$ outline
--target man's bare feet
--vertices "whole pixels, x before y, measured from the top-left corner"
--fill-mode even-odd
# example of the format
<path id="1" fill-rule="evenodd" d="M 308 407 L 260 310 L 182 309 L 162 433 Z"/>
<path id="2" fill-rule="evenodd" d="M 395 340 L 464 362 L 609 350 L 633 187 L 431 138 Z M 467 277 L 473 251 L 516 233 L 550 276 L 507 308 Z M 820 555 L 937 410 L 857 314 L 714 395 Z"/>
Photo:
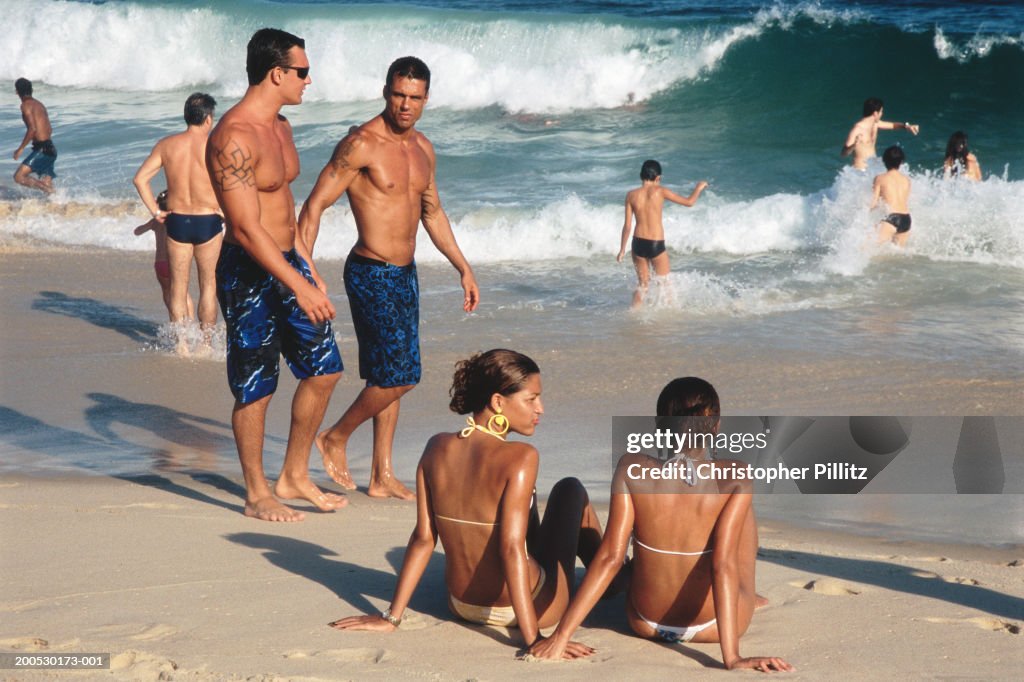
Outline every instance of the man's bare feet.
<path id="1" fill-rule="evenodd" d="M 320 453 L 325 471 L 333 481 L 347 490 L 355 490 L 357 486 L 352 478 L 347 466 L 347 457 L 344 447 L 334 449 L 333 456 L 329 455 L 326 440 L 328 431 L 318 433 L 314 440 L 315 445 Z"/>
<path id="2" fill-rule="evenodd" d="M 397 479 L 389 475 L 381 480 L 371 479 L 367 492 L 367 496 L 381 498 L 392 497 L 404 500 L 415 500 L 416 495 Z"/>
<path id="3" fill-rule="evenodd" d="M 333 511 L 348 505 L 348 499 L 343 495 L 332 493 L 326 493 L 320 489 L 307 478 L 303 480 L 292 479 L 282 473 L 281 477 L 275 482 L 274 491 L 277 497 L 284 499 L 304 499 L 310 502 L 322 511 Z"/>
<path id="4" fill-rule="evenodd" d="M 769 600 L 765 597 L 759 594 L 755 593 L 755 610 L 766 606 L 769 604 Z"/>
<path id="5" fill-rule="evenodd" d="M 245 516 L 260 520 L 276 522 L 293 522 L 302 521 L 305 517 L 304 513 L 294 510 L 282 504 L 272 497 L 269 497 L 254 501 L 246 501 L 244 512 Z"/>

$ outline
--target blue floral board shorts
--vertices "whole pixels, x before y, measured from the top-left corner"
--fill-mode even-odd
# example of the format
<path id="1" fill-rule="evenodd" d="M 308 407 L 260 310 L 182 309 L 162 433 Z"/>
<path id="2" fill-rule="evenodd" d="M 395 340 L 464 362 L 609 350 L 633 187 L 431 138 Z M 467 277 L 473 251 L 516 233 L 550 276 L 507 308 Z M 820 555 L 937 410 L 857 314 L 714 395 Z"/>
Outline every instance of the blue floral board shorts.
<path id="1" fill-rule="evenodd" d="M 57 151 L 52 142 L 48 140 L 40 142 L 33 142 L 32 147 L 32 152 L 22 161 L 22 165 L 28 166 L 32 172 L 41 177 L 46 176 L 54 179 L 56 175 L 54 168 L 57 157 Z"/>
<path id="2" fill-rule="evenodd" d="M 419 313 L 419 291 L 415 263 L 399 266 L 362 256 L 353 252 L 347 256 L 344 272 L 344 280 L 359 348 L 359 371 L 368 386 L 391 387 L 419 384 L 422 372 L 418 333 Z"/>
<path id="3" fill-rule="evenodd" d="M 297 304 L 295 295 L 262 268 L 238 245 L 224 242 L 216 269 L 217 293 L 226 328 L 228 384 L 236 400 L 243 404 L 250 403 L 273 393 L 277 387 L 279 372 L 279 358 L 282 354 L 296 379 L 339 373 L 344 369 L 330 321 L 320 324 L 313 324 Z M 288 263 L 312 284 L 313 280 L 307 263 L 293 250 L 283 254 Z"/>

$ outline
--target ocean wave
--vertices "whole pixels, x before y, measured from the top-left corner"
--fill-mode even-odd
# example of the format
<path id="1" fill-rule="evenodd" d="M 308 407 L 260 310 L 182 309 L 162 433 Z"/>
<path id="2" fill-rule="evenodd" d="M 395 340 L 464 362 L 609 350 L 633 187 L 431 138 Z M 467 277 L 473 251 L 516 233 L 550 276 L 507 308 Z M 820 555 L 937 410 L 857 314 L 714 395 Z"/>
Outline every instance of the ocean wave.
<path id="1" fill-rule="evenodd" d="M 808 195 L 780 193 L 749 200 L 727 200 L 710 188 L 693 209 L 666 205 L 664 216 L 666 243 L 675 252 L 742 258 L 775 252 L 825 253 L 823 271 L 841 275 L 860 275 L 871 261 L 874 227 L 884 214 L 881 208 L 869 213 L 872 176 L 883 169 L 875 158 L 867 174 L 845 167 L 830 187 Z M 961 179 L 947 180 L 935 172 L 911 170 L 913 189 L 910 201 L 914 223 L 909 249 L 916 255 L 931 259 L 1024 268 L 1024 230 L 1020 230 L 1020 216 L 1024 214 L 1024 183 L 993 175 L 978 183 Z M 461 248 L 471 263 L 538 262 L 569 259 L 613 258 L 619 249 L 623 210 L 620 204 L 594 205 L 572 194 L 533 209 L 521 204 L 484 205 L 450 216 Z M 0 237 L 24 250 L 26 240 L 136 251 L 152 249 L 152 239 L 135 237 L 132 229 L 146 218 L 137 202 L 93 200 L 62 202 L 33 199 L 21 201 L 0 201 Z M 319 261 L 344 259 L 356 239 L 355 221 L 344 199 L 324 214 L 315 253 Z M 421 229 L 416 258 L 425 264 L 445 261 Z"/>
<path id="2" fill-rule="evenodd" d="M 364 102 L 379 99 L 383 75 L 399 44 L 403 53 L 416 54 L 435 67 L 432 102 L 461 110 L 499 106 L 511 112 L 547 112 L 616 107 L 637 103 L 714 71 L 731 48 L 773 29 L 789 30 L 801 18 L 823 26 L 864 20 L 858 11 L 825 9 L 815 3 L 773 6 L 759 10 L 751 20 L 732 25 L 655 21 L 604 16 L 452 11 L 390 6 L 278 5 L 237 1 L 210 6 L 149 3 L 75 3 L 56 0 L 12 0 L 6 14 L 9 24 L 20 28 L 0 36 L 0 51 L 9 56 L 0 67 L 0 76 L 12 79 L 23 75 L 55 86 L 132 91 L 170 91 L 201 87 L 238 97 L 246 87 L 243 67 L 245 44 L 253 30 L 265 24 L 278 25 L 305 37 L 313 68 L 307 99 L 337 102 Z M 47 50 L 39 50 L 35 36 L 47 35 Z"/>

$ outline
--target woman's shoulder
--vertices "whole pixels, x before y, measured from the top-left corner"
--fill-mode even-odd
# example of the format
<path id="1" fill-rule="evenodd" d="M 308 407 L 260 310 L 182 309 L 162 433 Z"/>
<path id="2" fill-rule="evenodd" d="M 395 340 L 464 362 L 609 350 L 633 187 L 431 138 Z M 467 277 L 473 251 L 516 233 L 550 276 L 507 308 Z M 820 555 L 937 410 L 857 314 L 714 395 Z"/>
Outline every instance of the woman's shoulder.
<path id="1" fill-rule="evenodd" d="M 521 441 L 507 441 L 500 445 L 498 449 L 501 455 L 514 461 L 519 461 L 536 464 L 539 459 L 539 453 L 537 449 L 529 443 Z"/>
<path id="2" fill-rule="evenodd" d="M 430 437 L 425 447 L 425 453 L 434 450 L 447 447 L 457 439 L 458 435 L 457 433 L 445 432 L 441 432 Z"/>

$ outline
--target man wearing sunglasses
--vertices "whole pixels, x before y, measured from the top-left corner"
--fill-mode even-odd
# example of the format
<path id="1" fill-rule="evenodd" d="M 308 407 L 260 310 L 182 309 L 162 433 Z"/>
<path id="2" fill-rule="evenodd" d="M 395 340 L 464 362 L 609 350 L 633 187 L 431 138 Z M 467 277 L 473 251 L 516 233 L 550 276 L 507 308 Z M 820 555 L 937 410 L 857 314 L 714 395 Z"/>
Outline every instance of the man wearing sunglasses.
<path id="1" fill-rule="evenodd" d="M 469 313 L 478 306 L 479 294 L 474 274 L 458 245 L 440 201 L 435 176 L 436 156 L 430 141 L 415 128 L 428 98 L 431 71 L 416 57 L 403 57 L 390 64 L 383 92 L 385 107 L 381 114 L 349 133 L 338 145 L 305 204 L 299 218 L 299 231 L 311 251 L 319 231 L 322 212 L 347 192 L 359 236 L 346 260 L 344 279 L 358 341 L 360 376 L 367 384 L 336 424 L 315 438 L 329 476 L 342 487 L 356 488 L 348 469 L 345 447 L 356 427 L 373 418 L 373 456 L 369 496 L 414 499 L 414 494 L 394 476 L 391 460 L 400 399 L 420 381 L 421 369 L 418 330 L 419 298 L 414 256 L 417 232 L 420 221 L 437 248 L 459 272 L 464 293 L 463 309 Z"/>
<path id="2" fill-rule="evenodd" d="M 226 113 L 210 135 L 205 162 L 226 222 L 225 240 L 217 266 L 218 297 L 226 325 L 228 383 L 235 398 L 232 425 L 246 486 L 245 515 L 267 521 L 300 521 L 305 516 L 276 499 L 306 499 L 325 512 L 347 505 L 345 496 L 325 493 L 310 480 L 308 462 L 315 432 L 323 418 L 331 394 L 341 375 L 342 363 L 330 322 L 336 314 L 306 246 L 296 233 L 295 202 L 289 185 L 299 174 L 299 159 L 288 120 L 279 114 L 283 105 L 299 105 L 309 80 L 309 64 L 302 39 L 278 29 L 261 29 L 252 36 L 247 48 L 247 71 L 249 86 L 242 100 Z M 262 455 L 266 410 L 277 385 L 279 360 L 282 354 L 299 383 L 293 400 L 291 427 L 282 470 L 272 492 L 263 470 Z"/>

